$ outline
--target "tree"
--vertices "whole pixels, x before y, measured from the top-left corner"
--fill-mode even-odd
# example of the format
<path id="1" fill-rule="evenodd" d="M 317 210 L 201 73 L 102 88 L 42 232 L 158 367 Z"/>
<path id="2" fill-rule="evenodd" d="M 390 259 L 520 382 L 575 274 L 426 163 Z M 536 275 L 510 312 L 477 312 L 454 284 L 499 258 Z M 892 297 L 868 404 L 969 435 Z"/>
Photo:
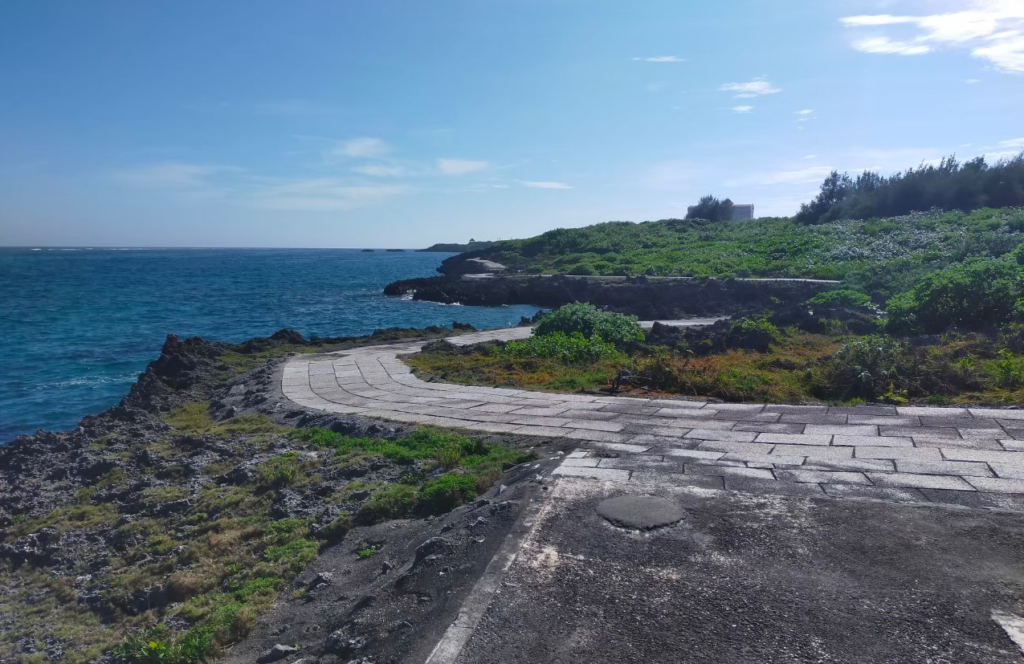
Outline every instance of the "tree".
<path id="1" fill-rule="evenodd" d="M 928 163 L 889 176 L 867 171 L 853 179 L 847 174 L 834 171 L 826 178 L 819 193 L 812 202 L 802 205 L 795 219 L 803 223 L 824 223 L 839 219 L 860 219 L 899 216 L 915 211 L 926 211 L 932 209 L 970 211 L 985 207 L 1010 207 L 1024 205 L 1024 152 L 1015 157 L 1001 160 L 992 166 L 981 156 L 962 163 L 953 156 L 942 159 L 938 164 Z"/>
<path id="2" fill-rule="evenodd" d="M 689 210 L 686 219 L 702 219 L 715 222 L 720 221 L 728 221 L 732 219 L 733 215 L 733 202 L 729 199 L 720 200 L 712 195 L 708 195 L 701 198 L 696 206 Z"/>

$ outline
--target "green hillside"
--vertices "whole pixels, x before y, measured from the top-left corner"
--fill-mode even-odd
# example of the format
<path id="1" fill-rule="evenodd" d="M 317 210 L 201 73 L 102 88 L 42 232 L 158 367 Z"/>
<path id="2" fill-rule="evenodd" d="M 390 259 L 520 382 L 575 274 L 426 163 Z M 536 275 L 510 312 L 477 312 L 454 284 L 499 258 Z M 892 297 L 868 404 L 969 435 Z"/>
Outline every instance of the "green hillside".
<path id="1" fill-rule="evenodd" d="M 840 279 L 857 289 L 891 295 L 902 291 L 928 272 L 971 257 L 996 257 L 1008 253 L 1024 241 L 1024 208 L 980 209 L 970 213 L 954 212 L 915 213 L 886 219 L 844 220 L 809 226 L 784 217 L 732 222 L 713 222 L 673 219 L 646 223 L 612 222 L 575 229 L 557 229 L 529 239 L 498 242 L 491 248 L 454 257 L 450 261 L 476 256 L 496 261 L 520 273 L 541 274 L 684 276 L 707 277 L 789 277 Z"/>

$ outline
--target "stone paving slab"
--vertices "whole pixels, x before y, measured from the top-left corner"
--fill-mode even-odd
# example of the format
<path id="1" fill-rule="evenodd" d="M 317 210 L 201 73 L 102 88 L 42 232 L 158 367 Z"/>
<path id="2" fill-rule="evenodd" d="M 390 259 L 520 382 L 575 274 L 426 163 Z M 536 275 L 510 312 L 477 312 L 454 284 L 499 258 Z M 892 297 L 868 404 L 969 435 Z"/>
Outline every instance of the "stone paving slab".
<path id="1" fill-rule="evenodd" d="M 1024 409 L 958 408 L 907 406 L 836 406 L 714 403 L 691 399 L 651 399 L 555 393 L 426 382 L 416 377 L 399 356 L 420 351 L 421 344 L 395 344 L 289 359 L 282 370 L 281 387 L 286 397 L 302 407 L 327 412 L 478 431 L 577 440 L 580 448 L 558 468 L 555 474 L 613 482 L 637 482 L 838 498 L 887 500 L 897 502 L 938 502 L 975 508 L 1024 510 Z M 457 345 L 527 338 L 528 327 L 464 334 L 450 340 Z"/>

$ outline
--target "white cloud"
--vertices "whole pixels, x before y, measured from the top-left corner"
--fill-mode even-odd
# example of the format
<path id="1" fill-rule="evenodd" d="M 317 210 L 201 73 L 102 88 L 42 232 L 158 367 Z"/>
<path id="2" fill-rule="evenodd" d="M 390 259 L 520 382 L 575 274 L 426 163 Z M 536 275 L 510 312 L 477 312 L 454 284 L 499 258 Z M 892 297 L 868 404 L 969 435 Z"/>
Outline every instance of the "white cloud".
<path id="1" fill-rule="evenodd" d="M 736 106 L 732 107 L 732 110 L 737 113 L 743 114 L 750 113 L 755 107 L 748 105 L 742 105 L 740 106 Z"/>
<path id="2" fill-rule="evenodd" d="M 519 183 L 526 187 L 533 188 L 555 190 L 566 190 L 573 188 L 569 185 L 561 182 L 545 181 L 526 181 L 518 180 Z"/>
<path id="3" fill-rule="evenodd" d="M 208 186 L 212 177 L 221 174 L 241 170 L 236 168 L 218 165 L 177 162 L 163 162 L 114 171 L 113 177 L 120 182 L 134 186 L 171 189 L 198 189 Z"/>
<path id="4" fill-rule="evenodd" d="M 760 77 L 752 81 L 741 83 L 730 83 L 724 84 L 720 87 L 720 91 L 736 92 L 735 98 L 750 98 L 779 93 L 781 89 L 774 86 L 764 78 Z"/>
<path id="5" fill-rule="evenodd" d="M 688 61 L 675 55 L 673 55 L 671 56 L 662 56 L 640 57 L 634 57 L 633 61 L 639 61 L 655 63 L 680 63 Z"/>
<path id="6" fill-rule="evenodd" d="M 491 165 L 485 161 L 481 161 L 457 159 L 437 159 L 437 167 L 440 172 L 446 175 L 461 175 L 475 172 L 487 169 Z"/>
<path id="7" fill-rule="evenodd" d="M 782 171 L 770 174 L 761 179 L 760 184 L 772 185 L 785 184 L 802 184 L 822 181 L 832 172 L 833 168 L 828 166 L 814 166 L 803 169 L 788 171 Z"/>
<path id="8" fill-rule="evenodd" d="M 809 160 L 817 158 L 817 155 L 815 154 L 811 154 L 803 157 L 802 159 L 807 160 Z"/>
<path id="9" fill-rule="evenodd" d="M 885 14 L 880 15 L 865 15 L 841 18 L 840 22 L 849 27 L 862 27 L 879 26 L 912 23 L 916 21 L 915 17 L 903 16 L 896 16 Z"/>
<path id="10" fill-rule="evenodd" d="M 333 211 L 348 210 L 381 202 L 408 192 L 408 188 L 403 186 L 355 186 L 333 178 L 321 178 L 287 182 L 267 187 L 256 194 L 249 202 L 254 206 L 265 209 L 300 211 Z"/>
<path id="11" fill-rule="evenodd" d="M 1001 71 L 1011 73 L 1024 73 L 1024 3 L 1019 0 L 970 0 L 962 11 L 916 16 L 896 16 L 888 14 L 852 16 L 841 19 L 843 25 L 859 31 L 865 29 L 891 29 L 900 25 L 903 35 L 898 39 L 886 34 L 878 34 L 853 41 L 853 48 L 864 52 L 879 54 L 921 55 L 942 49 L 966 49 L 974 57 L 986 60 Z"/>
<path id="12" fill-rule="evenodd" d="M 976 79 L 972 78 L 973 79 L 966 79 L 965 83 L 969 85 L 973 85 L 981 82 L 980 79 Z"/>
<path id="13" fill-rule="evenodd" d="M 797 116 L 795 121 L 801 130 L 802 129 L 802 125 L 807 122 L 812 121 L 816 119 L 816 112 L 812 109 L 802 109 L 804 110 L 799 110 L 794 113 Z"/>
<path id="14" fill-rule="evenodd" d="M 399 166 L 390 166 L 382 164 L 369 164 L 363 166 L 353 167 L 353 171 L 360 174 L 378 177 L 399 177 L 406 174 L 405 169 Z"/>
<path id="15" fill-rule="evenodd" d="M 381 157 L 389 153 L 391 149 L 387 143 L 381 139 L 372 137 L 360 137 L 347 140 L 334 147 L 330 152 L 333 156 L 356 158 L 376 158 Z"/>
<path id="16" fill-rule="evenodd" d="M 1015 138 L 1017 139 L 1012 139 L 1000 141 L 998 145 L 1002 148 L 1019 148 L 1024 149 L 1024 138 Z"/>
<path id="17" fill-rule="evenodd" d="M 931 52 L 932 48 L 926 45 L 892 40 L 886 37 L 875 37 L 855 41 L 853 44 L 854 49 L 862 52 L 874 54 L 894 54 L 907 56 L 918 55 L 923 55 Z"/>

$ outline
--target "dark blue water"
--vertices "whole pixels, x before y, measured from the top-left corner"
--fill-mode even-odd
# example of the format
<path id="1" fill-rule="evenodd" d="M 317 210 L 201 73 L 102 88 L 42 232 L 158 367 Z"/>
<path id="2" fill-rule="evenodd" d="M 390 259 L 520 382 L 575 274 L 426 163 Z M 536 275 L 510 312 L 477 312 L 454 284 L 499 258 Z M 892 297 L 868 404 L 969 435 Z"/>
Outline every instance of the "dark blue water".
<path id="1" fill-rule="evenodd" d="M 157 357 L 167 333 L 236 342 L 289 327 L 307 335 L 334 336 L 365 334 L 377 328 L 450 325 L 453 319 L 483 328 L 509 326 L 537 309 L 527 306 L 493 308 L 449 306 L 385 297 L 380 292 L 390 280 L 432 275 L 446 253 L 364 253 L 357 250 L 58 250 L 0 249 L 0 443 L 41 428 L 66 429 L 75 426 L 80 418 L 115 405 L 148 362 Z"/>

